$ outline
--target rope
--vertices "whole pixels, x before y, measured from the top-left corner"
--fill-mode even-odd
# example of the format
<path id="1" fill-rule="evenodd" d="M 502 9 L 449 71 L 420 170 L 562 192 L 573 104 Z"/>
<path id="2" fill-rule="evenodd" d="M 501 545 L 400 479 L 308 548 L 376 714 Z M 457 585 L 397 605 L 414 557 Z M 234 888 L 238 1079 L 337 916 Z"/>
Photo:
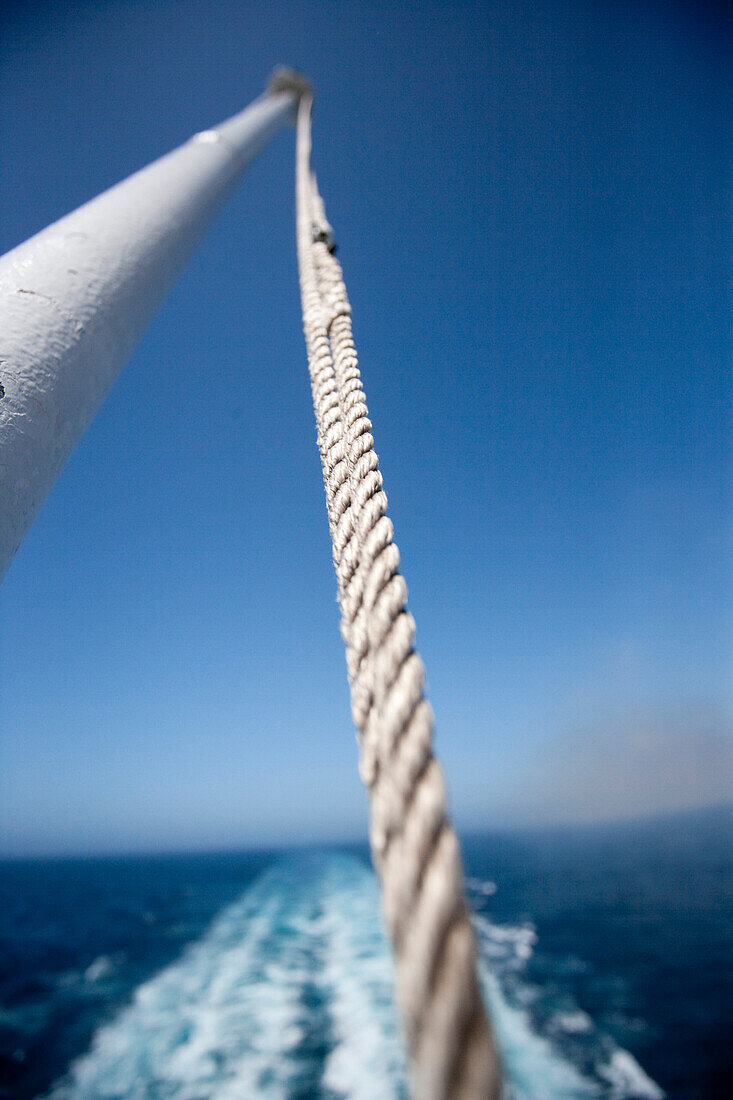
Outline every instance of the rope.
<path id="1" fill-rule="evenodd" d="M 304 328 L 340 604 L 354 719 L 360 745 L 360 773 L 370 795 L 370 844 L 382 887 L 383 913 L 395 953 L 397 998 L 402 1014 L 410 1062 L 412 1096 L 419 1100 L 497 1100 L 500 1094 L 499 1063 L 479 991 L 475 944 L 462 888 L 462 868 L 457 838 L 446 817 L 443 775 L 431 749 L 433 717 L 424 695 L 424 667 L 414 648 L 415 623 L 406 608 L 407 586 L 399 571 L 399 553 L 393 537 L 352 335 L 351 311 L 324 208 L 310 165 L 310 96 L 302 97 L 299 108 L 297 146 L 297 239 Z"/>

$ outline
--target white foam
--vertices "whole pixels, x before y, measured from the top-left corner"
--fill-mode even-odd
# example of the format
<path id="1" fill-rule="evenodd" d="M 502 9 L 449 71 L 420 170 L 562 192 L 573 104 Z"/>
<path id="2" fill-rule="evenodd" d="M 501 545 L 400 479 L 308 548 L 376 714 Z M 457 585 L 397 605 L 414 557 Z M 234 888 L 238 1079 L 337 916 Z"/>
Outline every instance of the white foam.
<path id="1" fill-rule="evenodd" d="M 325 959 L 324 978 L 332 990 L 329 1008 L 334 1046 L 327 1059 L 321 1085 L 351 1100 L 375 1100 L 406 1095 L 406 1068 L 393 1001 L 393 964 L 378 921 L 379 899 L 376 881 L 366 868 L 353 864 L 349 870 L 348 889 L 344 889 L 343 874 L 331 882 L 326 901 L 326 915 L 329 948 Z"/>
<path id="2" fill-rule="evenodd" d="M 484 963 L 481 975 L 483 987 L 507 1075 L 509 1079 L 506 1091 L 506 1100 L 583 1100 L 603 1095 L 598 1083 L 588 1079 L 547 1040 L 534 1031 L 528 1014 L 524 1009 L 511 1005 L 504 996 L 496 978 Z"/>
<path id="3" fill-rule="evenodd" d="M 474 915 L 474 924 L 481 934 L 485 953 L 491 958 L 506 961 L 513 961 L 523 966 L 532 956 L 537 940 L 536 926 L 529 922 L 519 925 L 497 925 L 480 915 Z"/>
<path id="4" fill-rule="evenodd" d="M 593 1022 L 590 1016 L 582 1010 L 578 1009 L 577 1010 L 557 1013 L 553 1018 L 552 1023 L 552 1028 L 571 1034 L 581 1034 L 590 1032 L 593 1028 Z"/>
<path id="5" fill-rule="evenodd" d="M 488 897 L 493 896 L 497 891 L 497 884 L 490 880 L 485 881 L 477 878 L 468 877 L 466 880 L 466 887 L 476 893 L 483 896 Z"/>
<path id="6" fill-rule="evenodd" d="M 589 1035 L 595 1031 L 593 1019 L 579 1008 L 554 1014 L 549 1024 L 550 1038 L 539 1034 L 533 1026 L 529 1010 L 540 994 L 539 990 L 524 979 L 524 968 L 538 941 L 535 925 L 497 925 L 481 915 L 474 915 L 473 920 L 478 935 L 482 960 L 481 970 L 482 982 L 509 1080 L 509 1100 L 583 1100 L 590 1097 L 604 1097 L 608 1100 L 663 1100 L 665 1094 L 645 1072 L 629 1052 L 615 1047 L 610 1059 L 596 1065 L 596 1076 L 590 1077 L 580 1071 L 562 1052 L 553 1040 L 562 1032 L 572 1036 Z M 512 975 L 512 1003 L 507 999 L 499 979 L 503 975 Z M 603 1040 L 607 1047 L 612 1041 L 606 1036 Z"/>
<path id="7" fill-rule="evenodd" d="M 612 1086 L 608 1100 L 663 1100 L 666 1094 L 645 1072 L 630 1052 L 617 1047 L 613 1052 L 608 1062 L 597 1066 L 597 1073 Z"/>
<path id="8" fill-rule="evenodd" d="M 177 960 L 135 991 L 131 1004 L 95 1034 L 90 1050 L 75 1062 L 50 1093 L 52 1100 L 141 1100 L 154 1096 L 175 1096 L 176 1100 L 241 1100 L 242 1096 L 285 1100 L 310 1072 L 314 1088 L 327 1087 L 352 1100 L 379 1100 L 404 1096 L 404 1063 L 393 1010 L 391 960 L 381 936 L 377 889 L 373 874 L 355 861 L 335 856 L 303 874 L 283 866 L 271 870 L 215 920 L 208 932 Z M 321 1065 L 302 1050 L 318 1021 L 303 999 L 308 989 L 322 1005 L 325 1062 Z M 93 962 L 88 980 L 95 980 L 107 971 L 102 959 Z"/>
<path id="9" fill-rule="evenodd" d="M 302 1035 L 300 999 L 303 978 L 302 949 L 298 935 L 275 934 L 279 921 L 285 920 L 290 895 L 284 883 L 264 876 L 241 900 L 223 911 L 203 938 L 188 949 L 182 957 L 136 990 L 131 1004 L 95 1034 L 90 1051 L 73 1063 L 69 1075 L 52 1090 L 53 1100 L 103 1100 L 110 1097 L 138 1100 L 154 1095 L 175 1095 L 176 1100 L 191 1100 L 204 1096 L 224 1100 L 233 1088 L 239 1094 L 285 1099 L 295 1067 L 294 1049 Z"/>
<path id="10" fill-rule="evenodd" d="M 97 958 L 88 966 L 84 972 L 84 979 L 89 983 L 95 983 L 103 979 L 111 974 L 114 968 L 113 963 L 110 957 L 106 955 L 102 955 Z"/>

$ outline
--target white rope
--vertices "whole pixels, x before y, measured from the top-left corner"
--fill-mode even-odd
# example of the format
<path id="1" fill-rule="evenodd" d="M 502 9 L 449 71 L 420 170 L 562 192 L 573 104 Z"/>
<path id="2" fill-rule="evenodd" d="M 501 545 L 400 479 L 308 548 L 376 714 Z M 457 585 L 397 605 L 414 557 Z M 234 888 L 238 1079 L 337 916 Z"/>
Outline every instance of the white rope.
<path id="1" fill-rule="evenodd" d="M 442 772 L 432 753 L 432 713 L 423 695 L 424 668 L 414 648 L 415 624 L 406 607 L 407 594 L 383 489 L 351 329 L 351 312 L 322 201 L 310 169 L 310 97 L 303 96 L 298 114 L 297 188 L 297 235 L 304 327 L 341 610 L 354 717 L 360 744 L 360 774 L 369 791 L 371 809 L 370 842 L 382 889 L 384 917 L 395 951 L 397 996 L 402 1014 L 410 1059 L 412 1096 L 419 1100 L 495 1100 L 500 1094 L 499 1063 L 479 991 L 475 944 L 462 889 L 462 870 L 457 838 L 447 820 Z"/>

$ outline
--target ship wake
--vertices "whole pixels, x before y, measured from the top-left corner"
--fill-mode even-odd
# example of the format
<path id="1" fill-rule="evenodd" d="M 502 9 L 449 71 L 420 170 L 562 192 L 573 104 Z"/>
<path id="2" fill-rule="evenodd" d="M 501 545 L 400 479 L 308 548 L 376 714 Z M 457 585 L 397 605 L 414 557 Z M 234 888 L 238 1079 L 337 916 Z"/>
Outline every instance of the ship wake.
<path id="1" fill-rule="evenodd" d="M 372 871 L 349 855 L 327 853 L 283 861 L 265 871 L 236 902 L 222 910 L 205 933 L 174 962 L 135 990 L 128 1005 L 96 1030 L 90 1049 L 75 1061 L 47 1095 L 52 1100 L 239 1100 L 244 1096 L 269 1100 L 402 1100 L 408 1096 L 406 1068 L 392 996 L 392 961 L 380 928 L 378 888 Z M 523 973 L 537 939 L 532 925 L 496 925 L 480 914 L 476 918 L 483 980 L 510 1084 L 510 1100 L 581 1100 L 590 1096 L 613 1100 L 659 1100 L 664 1095 L 628 1052 L 597 1033 L 592 1021 L 578 1008 L 557 1013 L 554 1028 L 573 1041 L 570 1046 L 538 1030 L 528 1007 L 532 990 Z M 489 887 L 476 884 L 473 891 L 488 896 Z"/>

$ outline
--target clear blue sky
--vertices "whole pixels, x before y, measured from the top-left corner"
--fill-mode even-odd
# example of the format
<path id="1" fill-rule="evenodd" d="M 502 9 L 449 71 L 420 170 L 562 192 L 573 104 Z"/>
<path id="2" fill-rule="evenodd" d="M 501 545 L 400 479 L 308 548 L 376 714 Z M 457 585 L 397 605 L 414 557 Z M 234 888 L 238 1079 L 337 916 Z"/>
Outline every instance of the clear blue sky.
<path id="1" fill-rule="evenodd" d="M 729 313 L 726 283 L 730 236 L 729 32 L 721 6 L 701 2 L 593 0 L 479 3 L 148 2 L 55 2 L 5 5 L 2 35 L 2 252 L 258 95 L 277 62 L 304 69 L 317 86 L 314 160 L 346 272 L 367 396 L 437 721 L 437 740 L 458 825 L 601 817 L 719 800 L 730 791 Z M 293 134 L 283 131 L 262 155 L 205 239 L 58 482 L 4 582 L 1 595 L 0 840 L 7 853 L 206 847 L 363 834 L 367 812 L 359 783 L 301 327 L 293 230 Z"/>

